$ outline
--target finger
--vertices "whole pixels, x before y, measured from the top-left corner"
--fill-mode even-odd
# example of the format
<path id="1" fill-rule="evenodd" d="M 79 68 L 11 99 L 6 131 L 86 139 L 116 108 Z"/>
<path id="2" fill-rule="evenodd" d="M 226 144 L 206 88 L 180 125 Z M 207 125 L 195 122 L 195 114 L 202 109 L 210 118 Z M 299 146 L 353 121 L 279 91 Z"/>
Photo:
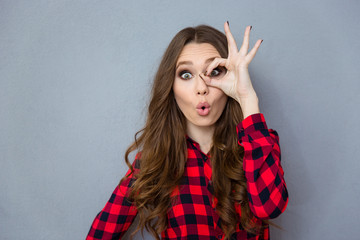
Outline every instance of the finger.
<path id="1" fill-rule="evenodd" d="M 199 74 L 199 75 L 208 86 L 216 87 L 217 88 L 221 89 L 222 83 L 222 81 L 216 80 L 213 79 L 207 76 L 206 76 L 202 73 Z"/>
<path id="2" fill-rule="evenodd" d="M 250 63 L 255 56 L 260 46 L 263 41 L 264 40 L 258 40 L 255 44 L 251 51 L 250 51 L 246 57 L 247 61 Z"/>
<path id="3" fill-rule="evenodd" d="M 240 54 L 240 55 L 244 56 L 248 53 L 249 45 L 250 31 L 252 27 L 253 26 L 247 26 L 245 30 L 243 41 L 242 45 L 239 52 Z"/>
<path id="4" fill-rule="evenodd" d="M 227 59 L 221 58 L 215 58 L 208 66 L 206 69 L 205 74 L 206 76 L 210 76 L 211 73 L 213 69 L 214 69 L 219 66 L 225 66 L 226 64 Z"/>
<path id="5" fill-rule="evenodd" d="M 237 45 L 235 40 L 230 30 L 228 22 L 225 22 L 224 25 L 225 34 L 227 39 L 228 45 L 228 49 L 229 55 L 235 55 L 238 51 Z"/>

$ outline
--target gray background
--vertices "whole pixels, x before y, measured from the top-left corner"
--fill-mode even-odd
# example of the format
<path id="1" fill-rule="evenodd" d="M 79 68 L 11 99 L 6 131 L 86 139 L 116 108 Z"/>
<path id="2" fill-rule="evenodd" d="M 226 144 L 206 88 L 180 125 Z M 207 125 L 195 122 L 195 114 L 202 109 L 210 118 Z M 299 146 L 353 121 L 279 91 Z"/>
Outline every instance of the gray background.
<path id="1" fill-rule="evenodd" d="M 360 1 L 183 1 L 37 1 L 8 1 L 0 0 L 0 239 L 84 239 L 95 216 L 102 208 L 116 185 L 127 169 L 123 161 L 124 152 L 132 140 L 134 133 L 142 127 L 152 78 L 162 55 L 171 38 L 182 28 L 205 23 L 222 30 L 224 21 L 229 20 L 232 31 L 240 44 L 246 25 L 252 25 L 251 44 L 261 37 L 264 41 L 250 68 L 253 85 L 259 96 L 261 110 L 270 128 L 278 130 L 282 152 L 282 161 L 290 198 L 288 208 L 275 222 L 283 227 L 284 231 L 271 228 L 272 239 L 358 239 L 360 232 L 356 219 L 360 213 L 359 162 L 359 93 Z M 146 233 L 145 239 L 152 239 Z"/>

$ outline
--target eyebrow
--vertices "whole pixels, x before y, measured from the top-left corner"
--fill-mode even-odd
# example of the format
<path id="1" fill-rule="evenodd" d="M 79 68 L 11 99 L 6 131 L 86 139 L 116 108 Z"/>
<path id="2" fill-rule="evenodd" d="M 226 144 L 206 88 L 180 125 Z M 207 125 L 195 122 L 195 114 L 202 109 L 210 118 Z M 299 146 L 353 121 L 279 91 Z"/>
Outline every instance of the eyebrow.
<path id="1" fill-rule="evenodd" d="M 177 70 L 180 65 L 193 65 L 192 61 L 181 61 L 181 63 L 180 61 L 176 67 Z M 213 61 L 216 57 L 213 57 L 208 59 L 205 61 L 205 64 Z"/>

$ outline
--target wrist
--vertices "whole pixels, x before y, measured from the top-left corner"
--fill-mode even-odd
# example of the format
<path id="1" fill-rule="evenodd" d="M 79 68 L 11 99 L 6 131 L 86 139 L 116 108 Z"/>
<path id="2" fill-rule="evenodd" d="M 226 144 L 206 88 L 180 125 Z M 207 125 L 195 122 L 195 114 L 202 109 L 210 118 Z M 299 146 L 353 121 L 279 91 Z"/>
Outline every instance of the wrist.
<path id="1" fill-rule="evenodd" d="M 248 116 L 256 113 L 260 113 L 258 96 L 257 97 L 255 93 L 254 95 L 250 95 L 247 97 L 245 97 L 237 99 L 237 101 L 240 105 L 242 110 L 244 119 Z"/>

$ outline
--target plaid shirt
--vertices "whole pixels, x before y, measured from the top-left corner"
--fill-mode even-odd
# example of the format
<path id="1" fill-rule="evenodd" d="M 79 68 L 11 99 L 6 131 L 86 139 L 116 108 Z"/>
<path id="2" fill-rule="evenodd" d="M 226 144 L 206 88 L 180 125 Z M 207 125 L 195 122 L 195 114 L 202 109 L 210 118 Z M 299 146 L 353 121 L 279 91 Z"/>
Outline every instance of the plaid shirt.
<path id="1" fill-rule="evenodd" d="M 278 134 L 273 129 L 268 129 L 262 113 L 257 113 L 249 116 L 237 125 L 238 143 L 244 147 L 244 154 L 243 167 L 247 181 L 247 188 L 250 208 L 254 215 L 254 220 L 260 223 L 262 219 L 275 218 L 285 210 L 288 202 L 288 195 L 284 178 L 284 173 L 280 163 L 280 151 Z M 172 194 L 178 199 L 168 212 L 168 227 L 161 235 L 162 239 L 224 239 L 224 234 L 219 226 L 220 219 L 216 209 L 216 198 L 213 200 L 213 191 L 211 179 L 212 173 L 209 156 L 201 151 L 198 143 L 187 137 L 187 150 L 188 157 L 184 174 L 185 181 Z M 129 202 L 126 197 L 133 181 L 133 173 L 120 186 L 116 187 L 112 195 L 101 212 L 99 212 L 93 222 L 86 240 L 97 239 L 121 239 L 137 215 L 136 207 Z M 262 236 L 258 236 L 248 233 L 238 224 L 237 228 L 231 239 L 269 239 L 269 227 L 265 226 Z M 139 170 L 136 158 L 133 164 L 135 172 Z M 240 206 L 234 205 L 239 216 L 241 210 Z"/>

